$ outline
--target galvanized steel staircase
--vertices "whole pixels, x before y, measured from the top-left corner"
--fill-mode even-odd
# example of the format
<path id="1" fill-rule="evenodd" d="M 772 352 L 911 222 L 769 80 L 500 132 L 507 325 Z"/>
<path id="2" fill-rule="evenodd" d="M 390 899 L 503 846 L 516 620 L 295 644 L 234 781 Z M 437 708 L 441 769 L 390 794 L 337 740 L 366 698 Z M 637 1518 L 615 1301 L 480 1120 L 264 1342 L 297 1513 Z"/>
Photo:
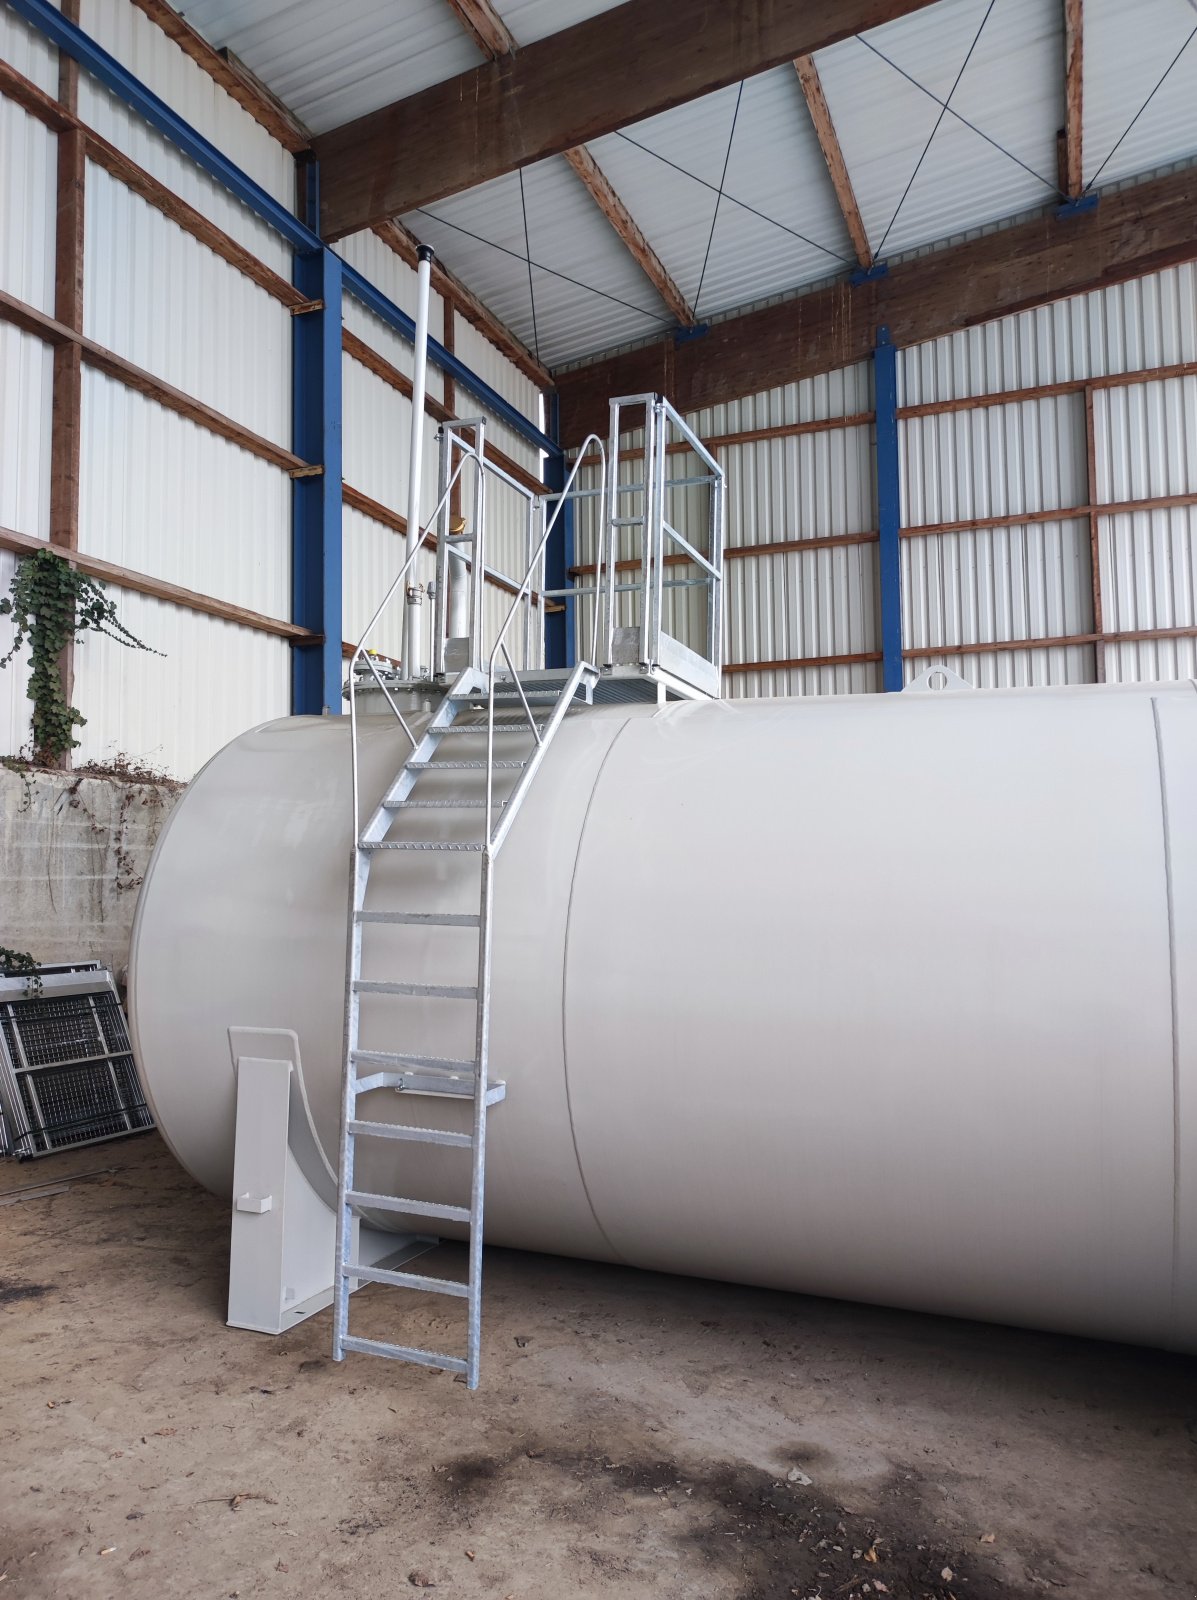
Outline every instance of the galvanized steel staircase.
<path id="1" fill-rule="evenodd" d="M 583 662 L 570 670 L 520 675 L 469 668 L 456 679 L 356 841 L 346 997 L 346 1061 L 339 1182 L 336 1280 L 334 1286 L 334 1360 L 351 1351 L 399 1359 L 463 1374 L 470 1389 L 478 1385 L 487 1113 L 505 1097 L 505 1084 L 489 1080 L 493 867 L 516 814 L 567 711 L 575 703 L 590 703 L 598 671 Z M 349 1334 L 350 1291 L 355 1280 L 461 1298 L 467 1301 L 466 1357 Z M 352 1260 L 353 1211 L 393 1213 L 466 1225 L 468 1232 L 468 1273 L 464 1283 Z M 353 1180 L 358 1138 L 424 1143 L 471 1152 L 469 1206 L 451 1205 L 397 1192 L 360 1191 Z M 466 874 L 479 862 L 477 913 L 373 909 L 366 906 L 372 862 L 385 851 L 443 853 Z M 417 998 L 473 1008 L 475 1045 L 472 1059 L 453 1059 L 421 1051 L 419 1038 L 405 1037 L 395 1051 L 362 1050 L 359 1043 L 362 995 Z M 371 927 L 381 924 L 474 929 L 477 961 L 453 984 L 416 983 L 403 971 L 367 981 L 362 975 L 364 945 Z M 413 1101 L 413 1116 L 423 1096 L 452 1096 L 473 1103 L 470 1132 L 358 1118 L 357 1097 L 384 1088 Z M 482 810 L 484 824 L 476 840 L 409 837 L 413 812 Z M 487 759 L 437 759 L 443 741 L 462 734 L 487 737 Z M 425 797 L 429 774 L 455 773 L 460 788 L 451 798 Z M 496 798 L 495 785 L 515 776 L 507 796 Z M 470 775 L 482 779 L 482 794 L 470 793 Z"/>
<path id="2" fill-rule="evenodd" d="M 445 422 L 440 433 L 440 494 L 423 529 L 412 489 L 407 557 L 366 627 L 351 659 L 348 681 L 355 837 L 345 1002 L 345 1049 L 334 1293 L 333 1358 L 357 1351 L 452 1370 L 476 1388 L 479 1376 L 480 1300 L 488 1111 L 505 1099 L 506 1085 L 489 1077 L 493 871 L 496 859 L 549 746 L 572 705 L 718 696 L 720 692 L 724 482 L 720 465 L 675 410 L 659 395 L 613 399 L 609 442 L 588 435 L 560 489 L 547 496 L 513 477 L 487 455 L 485 419 Z M 360 1282 L 462 1298 L 467 1301 L 466 1356 L 349 1334 L 350 1292 Z M 467 1281 L 443 1279 L 353 1258 L 354 1218 L 380 1214 L 454 1224 L 468 1233 Z M 357 1140 L 420 1143 L 470 1153 L 469 1205 L 356 1185 Z M 487 485 L 524 501 L 526 572 L 495 635 L 486 624 L 483 589 L 488 569 Z M 362 821 L 358 693 L 370 693 L 409 741 L 410 753 L 368 821 Z M 367 904 L 372 864 L 387 851 L 443 855 L 444 870 L 436 874 L 437 905 L 402 910 Z M 547 588 L 547 548 L 568 504 L 593 510 L 593 583 Z M 590 622 L 575 629 L 593 660 L 566 670 L 543 669 L 548 604 L 562 601 L 572 630 L 571 604 L 590 601 Z M 471 1105 L 470 1130 L 424 1126 L 445 1117 L 416 1113 L 398 1122 L 358 1114 L 358 1097 L 382 1089 L 427 1108 L 435 1096 Z M 663 628 L 664 591 L 706 589 L 705 641 L 694 650 Z M 404 926 L 428 933 L 412 956 L 420 971 L 386 969 L 374 945 L 366 978 L 363 958 L 380 926 Z M 667 515 L 670 493 L 688 494 L 709 484 L 707 554 L 696 548 Z M 436 929 L 474 931 L 469 971 L 437 973 L 453 982 L 424 982 L 425 963 L 440 955 Z M 384 612 L 407 599 L 403 670 L 385 665 L 369 646 Z M 473 1051 L 452 1056 L 427 1014 L 452 1007 L 472 1007 Z M 623 482 L 620 438 L 637 425 L 644 414 L 644 480 Z M 382 1032 L 383 1049 L 361 1047 L 361 1001 L 370 996 L 369 1026 L 378 1028 L 382 1003 L 408 1004 Z M 454 498 L 466 468 L 472 473 L 472 531 L 450 525 Z M 417 562 L 433 528 L 437 529 L 437 577 L 431 585 L 417 583 Z M 621 535 L 630 538 L 638 574 L 632 582 L 617 582 Z M 678 443 L 699 459 L 699 473 L 671 474 L 668 456 Z M 420 611 L 425 596 L 433 600 L 432 654 L 422 654 Z M 420 736 L 406 718 L 444 692 Z M 681 553 L 697 575 L 665 577 L 669 555 Z M 597 488 L 579 488 L 578 475 L 589 460 L 599 464 Z M 420 458 L 419 407 L 414 407 L 410 481 Z M 417 818 L 439 812 L 438 836 L 418 836 Z M 468 746 L 441 743 L 466 734 L 485 741 L 485 760 Z M 478 835 L 462 837 L 469 812 L 482 812 Z M 452 873 L 469 898 L 452 900 Z M 628 626 L 616 628 L 617 610 L 626 603 Z M 417 317 L 417 369 L 423 361 Z"/>

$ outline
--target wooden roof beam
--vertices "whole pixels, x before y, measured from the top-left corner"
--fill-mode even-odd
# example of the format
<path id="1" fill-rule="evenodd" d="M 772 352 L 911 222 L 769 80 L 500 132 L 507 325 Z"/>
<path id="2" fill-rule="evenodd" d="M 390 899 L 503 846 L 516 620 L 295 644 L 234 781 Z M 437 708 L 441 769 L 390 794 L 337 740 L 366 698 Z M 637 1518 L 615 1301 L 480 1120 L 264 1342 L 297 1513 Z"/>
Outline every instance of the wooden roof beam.
<path id="1" fill-rule="evenodd" d="M 321 232 L 330 240 L 411 211 L 540 160 L 925 7 L 933 0 L 743 0 L 733 5 L 712 5 L 709 0 L 627 0 L 621 5 L 321 135 L 313 143 L 322 173 Z"/>
<path id="2" fill-rule="evenodd" d="M 696 319 L 687 301 L 607 178 L 585 146 L 577 146 L 564 152 L 565 159 L 588 191 L 619 238 L 680 324 L 685 327 L 694 327 Z"/>
<path id="3" fill-rule="evenodd" d="M 1033 307 L 1197 260 L 1197 233 L 1191 223 L 1197 200 L 1197 169 L 1190 168 L 1103 194 L 1101 206 L 1060 221 L 1053 209 L 1027 221 L 890 266 L 888 274 L 853 285 L 843 282 L 713 324 L 702 338 L 677 344 L 671 336 L 559 376 L 562 439 L 567 446 L 606 426 L 609 395 L 659 391 L 684 414 L 833 370 L 869 357 L 882 324 L 898 347 L 907 347 Z"/>
<path id="4" fill-rule="evenodd" d="M 591 154 L 583 144 L 563 151 L 565 158 L 622 242 L 682 326 L 694 326 L 695 318 L 684 297 L 636 222 Z M 463 26 L 480 49 L 493 60 L 516 53 L 517 43 L 490 0 L 448 0 Z"/>
<path id="5" fill-rule="evenodd" d="M 1069 199 L 1079 199 L 1083 191 L 1083 0 L 1064 0 L 1066 65 L 1065 91 L 1064 166 L 1066 190 Z"/>
<path id="6" fill-rule="evenodd" d="M 794 65 L 836 196 L 860 266 L 866 270 L 873 265 L 873 256 L 847 167 L 813 57 L 808 54 L 795 58 Z"/>

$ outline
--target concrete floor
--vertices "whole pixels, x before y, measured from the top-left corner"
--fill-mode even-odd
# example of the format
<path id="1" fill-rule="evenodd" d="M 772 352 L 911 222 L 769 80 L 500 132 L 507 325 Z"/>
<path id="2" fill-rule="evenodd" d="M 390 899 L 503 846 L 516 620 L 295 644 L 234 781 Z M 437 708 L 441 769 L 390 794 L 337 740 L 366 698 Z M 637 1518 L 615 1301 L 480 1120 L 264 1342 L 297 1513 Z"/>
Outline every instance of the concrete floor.
<path id="1" fill-rule="evenodd" d="M 426 1587 L 459 1597 L 775 1600 L 867 1596 L 978 1600 L 1057 1593 L 1111 1600 L 1197 1596 L 1197 1363 L 1156 1353 L 509 1252 L 488 1255 L 483 1388 L 474 1396 L 448 1375 L 355 1357 L 340 1367 L 328 1360 L 329 1312 L 275 1340 L 222 1325 L 228 1210 L 192 1183 L 153 1136 L 28 1164 L 0 1163 L 0 1192 L 113 1167 L 56 1195 L 0 1206 L 0 1562 L 4 1598 L 399 1596 Z M 460 1304 L 416 1296 L 404 1332 L 415 1343 L 445 1337 Z M 357 1299 L 364 1331 L 384 1333 L 399 1299 L 372 1288 Z"/>

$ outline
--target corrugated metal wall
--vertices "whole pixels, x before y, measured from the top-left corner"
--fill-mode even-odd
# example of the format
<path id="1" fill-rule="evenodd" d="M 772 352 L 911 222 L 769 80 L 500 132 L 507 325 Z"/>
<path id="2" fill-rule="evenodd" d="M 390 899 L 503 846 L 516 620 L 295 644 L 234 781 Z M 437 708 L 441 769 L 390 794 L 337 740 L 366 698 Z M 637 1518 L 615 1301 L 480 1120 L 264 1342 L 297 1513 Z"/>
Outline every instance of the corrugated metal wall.
<path id="1" fill-rule="evenodd" d="M 287 618 L 290 603 L 291 483 L 284 472 L 102 374 L 85 368 L 83 374 L 79 549 L 108 561 L 273 617 Z"/>
<path id="2" fill-rule="evenodd" d="M 1197 676 L 1197 638 L 1124 639 L 1125 634 L 1197 628 L 1197 489 L 1197 373 L 1174 370 L 1197 361 L 1197 268 L 1186 266 L 1007 318 L 899 352 L 902 637 L 906 679 L 939 664 L 984 687 Z M 728 475 L 728 548 L 726 568 L 725 693 L 734 697 L 875 690 L 882 679 L 880 649 L 876 489 L 870 364 L 866 364 L 688 416 L 689 425 L 716 449 Z M 578 514 L 577 562 L 595 558 L 592 502 Z M 795 544 L 802 547 L 736 556 L 738 548 Z M 693 457 L 677 456 L 671 471 L 693 471 Z M 634 459 L 622 476 L 632 482 L 641 464 Z M 598 482 L 595 469 L 583 469 L 587 487 Z"/>
<path id="3" fill-rule="evenodd" d="M 282 204 L 292 206 L 295 192 L 294 163 L 289 153 L 139 9 L 124 0 L 81 0 L 80 26 Z M 78 113 L 85 124 L 102 135 L 285 277 L 291 275 L 288 247 L 263 223 L 94 80 L 80 75 Z"/>
<path id="4" fill-rule="evenodd" d="M 1097 469 L 1096 500 L 1107 504 L 1148 498 L 1182 496 L 1197 487 L 1197 376 L 1151 382 L 1095 394 L 1093 411 Z M 1098 523 L 1105 627 L 1114 633 L 1194 626 L 1197 621 L 1197 505 L 1183 505 L 1101 516 Z M 1106 676 L 1117 681 L 1197 676 L 1197 638 L 1131 641 L 1105 648 Z"/>
<path id="5" fill-rule="evenodd" d="M 726 562 L 725 660 L 729 663 L 762 663 L 871 654 L 878 647 L 876 544 L 871 542 L 735 557 Z M 722 447 L 718 455 L 728 476 L 727 544 L 730 549 L 868 533 L 876 526 L 870 420 L 850 426 Z M 686 419 L 702 439 L 871 414 L 871 372 L 863 364 L 695 414 Z M 732 697 L 866 691 L 879 686 L 879 667 L 873 662 L 728 673 L 726 688 Z"/>
<path id="6" fill-rule="evenodd" d="M 1057 638 L 1092 630 L 1088 517 L 970 528 L 970 519 L 1003 518 L 1086 504 L 1087 478 L 1084 402 L 1071 395 L 905 420 L 901 424 L 903 528 L 958 523 L 960 530 L 902 539 L 903 638 L 906 648 L 1026 638 Z M 987 685 L 1079 681 L 1090 678 L 1092 653 L 1081 647 L 941 658 L 965 677 Z M 909 677 L 940 658 L 916 658 L 907 663 Z M 918 362 L 921 351 L 905 352 L 904 362 Z"/>
<path id="7" fill-rule="evenodd" d="M 963 526 L 903 539 L 903 634 L 906 648 L 1004 644 L 1023 639 L 1123 633 L 1191 626 L 1197 621 L 1192 554 L 1197 514 L 1192 505 L 1101 514 L 1100 506 L 1197 492 L 1197 380 L 1192 377 L 1104 386 L 1115 375 L 1162 369 L 1197 360 L 1197 272 L 1186 266 L 1014 316 L 903 352 L 898 366 L 902 407 L 939 406 L 1031 388 L 1065 386 L 1067 392 L 902 420 L 903 528 Z M 934 662 L 949 666 L 975 683 L 992 685 L 1188 677 L 1197 667 L 1195 641 L 1181 638 L 923 655 L 907 661 L 907 678 Z"/>
<path id="8" fill-rule="evenodd" d="M 291 482 L 286 470 L 85 364 L 82 379 L 79 547 L 84 554 L 274 619 L 291 615 Z M 274 445 L 291 448 L 291 318 L 285 305 L 99 166 L 88 161 L 85 180 L 84 335 Z M 80 735 L 79 761 L 125 755 L 186 777 L 239 730 L 290 710 L 290 645 L 280 636 L 114 586 L 122 620 L 161 655 L 142 654 L 89 635 L 77 646 L 75 701 L 88 720 Z M 405 513 L 410 402 L 392 385 L 347 355 L 343 365 L 344 483 L 381 507 L 379 516 L 345 507 L 343 637 L 354 640 L 404 560 L 404 541 L 391 524 Z M 82 0 L 81 26 L 282 203 L 294 203 L 293 157 L 129 0 Z M 8 98 L 0 98 L 0 289 L 43 312 L 54 313 L 57 136 Z M 0 321 L 0 527 L 48 539 L 53 362 L 49 345 Z M 79 117 L 286 280 L 291 276 L 290 251 L 280 238 L 101 87 L 80 75 Z M 404 310 L 415 310 L 415 272 L 372 232 L 343 240 L 341 254 Z M 458 349 L 489 382 L 537 420 L 539 392 L 474 329 L 457 318 Z M 36 34 L 0 8 L 0 56 L 52 95 L 58 90 L 58 55 Z M 411 373 L 411 347 L 346 295 L 343 325 L 401 374 Z M 0 749 L 16 751 L 28 742 L 28 709 L 20 670 L 0 674 Z M 502 514 L 492 564 L 523 575 L 522 547 Z M 490 436 L 510 455 L 539 476 L 539 457 L 509 430 L 495 425 Z M 427 419 L 423 514 L 436 502 L 436 423 Z M 385 622 L 378 649 L 399 653 L 400 607 Z M 429 332 L 443 341 L 445 307 L 433 294 Z M 497 588 L 486 600 L 492 627 L 510 602 Z M 0 550 L 0 592 L 6 592 L 16 557 Z M 444 399 L 442 374 L 429 369 L 428 395 Z M 432 577 L 432 555 L 421 561 L 420 577 Z M 12 636 L 0 620 L 0 655 Z"/>
<path id="9" fill-rule="evenodd" d="M 53 313 L 57 137 L 13 101 L 0 97 L 0 289 L 48 313 Z M 0 526 L 38 539 L 48 539 L 52 381 L 52 353 L 48 345 L 5 322 L 0 325 Z M 49 94 L 57 91 L 57 53 L 6 8 L 0 8 L 0 56 Z M 30 706 L 24 694 L 25 650 L 13 666 L 0 672 L 0 752 L 16 751 L 28 741 Z M 0 549 L 0 596 L 7 593 L 17 557 Z M 0 617 L 0 658 L 10 650 L 13 634 L 11 621 Z"/>
<path id="10" fill-rule="evenodd" d="M 416 302 L 416 272 L 372 231 L 364 231 L 346 237 L 336 244 L 336 251 L 398 305 L 414 314 Z M 413 369 L 413 348 L 349 295 L 345 297 L 344 325 L 410 379 Z M 444 343 L 444 303 L 434 290 L 429 298 L 429 333 L 431 338 Z M 427 373 L 427 391 L 434 398 L 443 399 L 444 392 L 442 374 L 430 366 Z"/>
<path id="11" fill-rule="evenodd" d="M 393 517 L 406 517 L 411 404 L 404 393 L 348 353 L 343 362 L 344 481 Z M 388 522 L 358 505 L 345 510 L 344 637 L 356 641 L 405 558 L 404 537 Z M 540 391 L 459 313 L 453 313 L 453 352 L 476 374 L 533 420 L 539 420 Z M 528 561 L 526 499 L 492 478 L 487 489 L 488 566 L 517 582 L 522 580 Z M 415 313 L 416 272 L 371 231 L 341 240 L 337 251 L 400 305 Z M 345 303 L 345 327 L 407 378 L 412 372 L 412 348 L 349 296 Z M 539 453 L 496 417 L 482 410 L 471 393 L 457 389 L 454 412 L 461 417 L 485 416 L 488 448 L 498 448 L 534 477 L 543 475 Z M 426 417 L 421 518 L 430 517 L 438 498 L 439 452 L 436 421 Z M 385 655 L 399 655 L 402 641 L 402 606 L 395 603 L 386 612 L 368 643 Z M 489 586 L 484 607 L 487 635 L 493 638 L 512 600 L 497 586 Z M 444 343 L 446 307 L 435 290 L 430 297 L 430 336 Z M 468 522 L 473 522 L 475 478 L 469 467 L 461 475 L 460 507 Z M 417 560 L 416 577 L 425 584 L 435 576 L 435 555 L 426 551 Z M 443 374 L 429 368 L 428 393 L 437 400 L 445 399 Z"/>
<path id="12" fill-rule="evenodd" d="M 24 692 L 27 674 L 23 666 L 27 651 L 22 651 L 12 666 L 0 671 L 0 751 L 16 752 L 25 746 L 29 736 L 32 707 Z M 16 555 L 0 549 L 0 594 L 7 593 L 16 565 Z M 13 644 L 13 630 L 11 618 L 0 616 L 0 659 L 7 655 Z"/>

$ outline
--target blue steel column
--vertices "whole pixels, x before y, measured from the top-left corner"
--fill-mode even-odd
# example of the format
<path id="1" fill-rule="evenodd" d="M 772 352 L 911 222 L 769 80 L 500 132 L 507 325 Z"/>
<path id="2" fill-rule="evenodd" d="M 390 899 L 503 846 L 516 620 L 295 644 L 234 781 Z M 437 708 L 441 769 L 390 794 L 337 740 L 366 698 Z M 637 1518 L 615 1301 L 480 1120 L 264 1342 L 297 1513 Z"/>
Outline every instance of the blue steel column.
<path id="1" fill-rule="evenodd" d="M 293 282 L 308 300 L 323 303 L 319 309 L 293 316 L 293 451 L 305 461 L 322 465 L 322 473 L 292 480 L 292 620 L 322 635 L 321 644 L 292 648 L 292 712 L 297 715 L 341 712 L 342 656 L 342 275 L 340 258 L 324 248 L 294 254 Z"/>
<path id="2" fill-rule="evenodd" d="M 574 505 L 572 501 L 566 504 L 546 549 L 545 586 L 547 590 L 559 590 L 570 584 L 569 572 L 574 556 Z M 575 600 L 566 599 L 563 610 L 547 614 L 545 619 L 546 667 L 573 666 L 575 658 Z M 567 461 L 559 449 L 547 457 L 545 464 L 545 480 L 550 490 L 561 491 L 567 476 Z M 559 441 L 559 398 L 554 394 L 547 397 L 548 431 L 554 441 Z"/>
<path id="3" fill-rule="evenodd" d="M 902 641 L 900 534 L 901 520 L 899 442 L 897 407 L 897 349 L 891 344 L 888 327 L 879 327 L 874 352 L 876 470 L 879 531 L 880 625 L 884 690 L 901 691 L 904 685 Z"/>

